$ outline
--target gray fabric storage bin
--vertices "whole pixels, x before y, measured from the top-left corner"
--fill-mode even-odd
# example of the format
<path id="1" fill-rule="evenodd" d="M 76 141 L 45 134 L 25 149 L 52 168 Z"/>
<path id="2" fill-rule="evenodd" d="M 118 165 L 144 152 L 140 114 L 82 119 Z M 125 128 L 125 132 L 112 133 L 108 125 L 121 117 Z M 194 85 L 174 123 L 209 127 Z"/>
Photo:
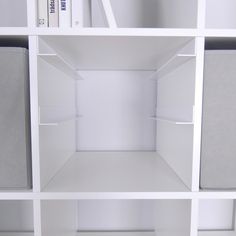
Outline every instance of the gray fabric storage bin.
<path id="1" fill-rule="evenodd" d="M 201 166 L 200 187 L 204 189 L 232 189 L 236 188 L 236 50 L 210 50 L 205 53 L 204 87 L 203 104 L 202 137 L 201 160 Z"/>
<path id="2" fill-rule="evenodd" d="M 23 48 L 17 48 L 2 47 L 0 50 L 0 125 L 0 189 L 27 189 L 31 188 L 31 165 L 30 132 L 30 112 L 29 95 L 28 50 Z"/>

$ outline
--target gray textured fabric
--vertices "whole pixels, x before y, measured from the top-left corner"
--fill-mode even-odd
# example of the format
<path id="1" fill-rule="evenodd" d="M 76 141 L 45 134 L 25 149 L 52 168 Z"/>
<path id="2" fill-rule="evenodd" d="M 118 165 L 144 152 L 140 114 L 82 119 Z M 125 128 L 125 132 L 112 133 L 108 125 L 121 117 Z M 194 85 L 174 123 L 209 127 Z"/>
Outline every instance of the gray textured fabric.
<path id="1" fill-rule="evenodd" d="M 228 50 L 222 50 L 214 51 L 206 51 L 205 56 L 204 86 L 203 105 L 202 143 L 201 156 L 201 172 L 200 187 L 204 189 L 232 189 L 236 188 L 236 51 Z"/>
<path id="2" fill-rule="evenodd" d="M 29 99 L 29 87 L 28 64 L 28 50 L 21 48 L 0 48 L 0 151 L 0 188 L 3 189 L 31 188 L 31 162 L 30 139 L 30 122 Z"/>

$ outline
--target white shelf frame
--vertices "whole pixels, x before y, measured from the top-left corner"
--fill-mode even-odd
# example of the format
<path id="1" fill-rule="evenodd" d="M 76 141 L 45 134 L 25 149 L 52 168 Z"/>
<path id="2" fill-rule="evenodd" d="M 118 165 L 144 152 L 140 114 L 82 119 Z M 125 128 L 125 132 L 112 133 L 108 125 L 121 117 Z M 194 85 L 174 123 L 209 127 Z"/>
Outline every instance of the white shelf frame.
<path id="1" fill-rule="evenodd" d="M 205 0 L 198 0 L 197 27 L 192 29 L 124 29 L 118 28 L 111 10 L 109 2 L 103 0 L 104 7 L 107 17 L 109 25 L 108 29 L 86 28 L 82 28 L 75 30 L 71 28 L 67 29 L 41 29 L 36 27 L 36 0 L 27 0 L 28 10 L 28 27 L 10 27 L 0 28 L 0 36 L 8 35 L 17 36 L 24 35 L 29 37 L 30 74 L 31 82 L 30 86 L 31 94 L 31 119 L 32 141 L 32 157 L 33 179 L 33 191 L 12 191 L 0 192 L 0 200 L 32 200 L 34 204 L 34 236 L 41 236 L 41 217 L 40 204 L 42 200 L 57 200 L 103 199 L 192 199 L 191 230 L 190 236 L 232 236 L 236 234 L 234 231 L 222 231 L 216 232 L 212 231 L 206 232 L 198 232 L 197 228 L 198 222 L 198 203 L 200 199 L 236 199 L 236 191 L 211 191 L 205 192 L 199 191 L 200 146 L 201 128 L 202 91 L 203 75 L 204 49 L 205 37 L 236 37 L 236 29 L 205 29 Z M 153 36 L 191 36 L 196 38 L 196 54 L 187 55 L 185 54 L 176 54 L 165 66 L 165 68 L 173 68 L 193 58 L 196 58 L 196 79 L 194 125 L 193 163 L 192 172 L 193 186 L 192 191 L 186 192 L 137 192 L 124 193 L 98 192 L 90 193 L 82 192 L 64 193 L 44 192 L 40 192 L 40 171 L 39 148 L 39 124 L 38 107 L 37 74 L 37 64 L 38 56 L 60 68 L 65 67 L 64 72 L 78 80 L 77 76 L 74 77 L 74 68 L 60 57 L 56 54 L 42 54 L 37 55 L 37 36 L 41 35 L 68 35 L 95 36 L 99 35 L 112 36 L 140 36 L 144 37 Z M 158 117 L 152 119 L 157 119 L 179 125 L 193 125 L 193 122 L 175 121 Z M 0 233 L 0 235 L 6 235 L 11 236 L 11 233 Z M 24 233 L 18 233 L 13 235 L 25 236 Z M 81 232 L 80 236 L 95 236 L 90 234 L 83 235 Z M 49 125 L 58 125 L 58 123 L 49 123 Z M 156 72 L 160 74 L 160 70 Z"/>

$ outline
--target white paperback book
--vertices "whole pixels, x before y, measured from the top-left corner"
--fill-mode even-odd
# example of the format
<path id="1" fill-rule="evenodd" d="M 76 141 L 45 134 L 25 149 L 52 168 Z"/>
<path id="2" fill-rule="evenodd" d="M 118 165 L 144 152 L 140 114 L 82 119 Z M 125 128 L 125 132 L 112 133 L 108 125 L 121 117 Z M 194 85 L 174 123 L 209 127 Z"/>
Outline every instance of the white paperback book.
<path id="1" fill-rule="evenodd" d="M 83 27 L 83 0 L 72 0 L 72 27 Z"/>
<path id="2" fill-rule="evenodd" d="M 57 0 L 48 0 L 48 13 L 49 27 L 58 27 L 59 25 L 59 1 Z"/>
<path id="3" fill-rule="evenodd" d="M 48 5 L 47 0 L 38 0 L 38 26 L 41 27 L 48 27 Z"/>
<path id="4" fill-rule="evenodd" d="M 62 27 L 71 27 L 71 0 L 59 0 L 59 26 Z"/>

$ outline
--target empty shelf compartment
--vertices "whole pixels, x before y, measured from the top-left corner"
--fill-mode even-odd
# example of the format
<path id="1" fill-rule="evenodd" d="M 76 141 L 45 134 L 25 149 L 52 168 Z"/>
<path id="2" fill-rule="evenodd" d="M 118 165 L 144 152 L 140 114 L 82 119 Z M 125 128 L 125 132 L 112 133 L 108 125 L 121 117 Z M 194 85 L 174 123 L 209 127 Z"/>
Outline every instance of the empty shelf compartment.
<path id="1" fill-rule="evenodd" d="M 38 57 L 38 92 L 39 114 L 40 174 L 41 190 L 47 192 L 74 192 L 105 193 L 118 192 L 122 193 L 133 192 L 154 192 L 189 191 L 192 187 L 193 127 L 193 111 L 195 92 L 195 41 L 190 37 L 141 37 L 101 36 L 97 37 L 83 36 L 40 36 L 39 45 L 39 55 L 57 55 L 60 63 Z M 60 66 L 61 62 L 66 62 L 83 80 L 71 80 L 69 73 L 65 73 Z M 165 117 L 167 122 L 157 119 L 149 119 L 153 117 Z M 188 60 L 179 60 L 181 54 Z"/>
<path id="2" fill-rule="evenodd" d="M 236 234 L 235 229 L 235 200 L 227 199 L 203 199 L 199 201 L 199 227 L 198 225 L 199 232 L 198 236 L 211 236 L 215 235 L 218 236 L 227 236 L 234 235 Z"/>
<path id="3" fill-rule="evenodd" d="M 33 201 L 27 200 L 0 200 L 0 235 L 3 236 L 32 236 L 34 235 L 33 210 Z"/>
<path id="4" fill-rule="evenodd" d="M 189 236 L 190 230 L 191 200 L 48 200 L 43 200 L 41 204 L 42 222 L 42 236 L 48 235 L 49 231 L 53 235 L 69 232 L 81 236 L 100 236 L 104 235 L 121 236 L 153 236 L 162 233 L 169 233 L 171 230 L 173 236 L 178 235 Z"/>

